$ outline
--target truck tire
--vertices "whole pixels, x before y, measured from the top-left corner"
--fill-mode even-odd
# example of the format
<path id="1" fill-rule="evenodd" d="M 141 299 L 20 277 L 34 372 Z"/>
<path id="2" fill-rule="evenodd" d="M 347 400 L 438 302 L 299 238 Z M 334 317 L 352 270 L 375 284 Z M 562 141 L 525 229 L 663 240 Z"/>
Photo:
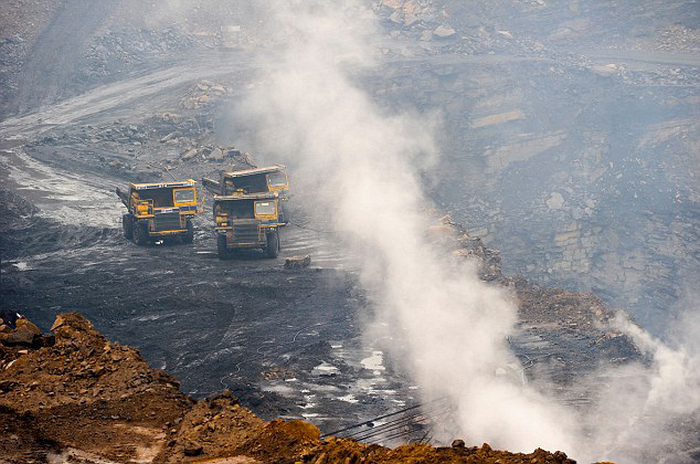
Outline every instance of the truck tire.
<path id="1" fill-rule="evenodd" d="M 148 233 L 145 224 L 139 224 L 138 222 L 133 225 L 133 237 L 134 241 L 137 246 L 143 246 L 147 245 L 148 241 Z"/>
<path id="2" fill-rule="evenodd" d="M 122 218 L 122 222 L 123 230 L 124 235 L 127 240 L 131 240 L 133 236 L 133 219 L 131 214 L 124 214 Z"/>
<path id="3" fill-rule="evenodd" d="M 283 201 L 282 201 L 278 204 L 280 205 L 279 214 L 279 220 L 283 225 L 287 225 L 289 223 L 290 219 L 290 215 Z"/>
<path id="4" fill-rule="evenodd" d="M 279 236 L 277 231 L 267 233 L 266 238 L 267 243 L 265 253 L 268 258 L 275 258 L 278 256 L 279 246 Z"/>
<path id="5" fill-rule="evenodd" d="M 182 236 L 182 243 L 187 244 L 193 244 L 194 234 L 192 221 L 188 218 L 186 225 L 187 232 Z"/>
<path id="6" fill-rule="evenodd" d="M 229 258 L 229 252 L 227 248 L 226 236 L 220 233 L 217 237 L 217 248 L 218 256 L 220 260 L 225 260 Z"/>

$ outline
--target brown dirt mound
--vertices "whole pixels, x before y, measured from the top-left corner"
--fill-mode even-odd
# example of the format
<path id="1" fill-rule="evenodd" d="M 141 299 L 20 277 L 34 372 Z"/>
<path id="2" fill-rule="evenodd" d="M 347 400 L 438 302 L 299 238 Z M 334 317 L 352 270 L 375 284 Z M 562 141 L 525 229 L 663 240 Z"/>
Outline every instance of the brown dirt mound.
<path id="1" fill-rule="evenodd" d="M 54 336 L 43 336 L 30 321 L 19 322 L 15 328 L 0 324 L 0 463 L 60 462 L 105 463 L 115 462 L 164 463 L 195 462 L 224 463 L 291 463 L 300 462 L 323 463 L 396 463 L 411 462 L 434 463 L 453 462 L 476 463 L 571 463 L 563 452 L 550 453 L 540 449 L 528 454 L 492 450 L 486 443 L 481 447 L 466 447 L 459 441 L 452 447 L 436 448 L 421 444 L 407 445 L 392 449 L 331 437 L 321 441 L 319 428 L 301 421 L 263 421 L 238 403 L 237 399 L 227 390 L 205 400 L 195 403 L 179 391 L 177 381 L 165 372 L 151 369 L 136 349 L 111 343 L 96 331 L 92 324 L 77 314 L 65 314 L 58 317 L 52 328 Z M 26 335 L 28 343 L 16 343 L 18 333 Z"/>
<path id="2" fill-rule="evenodd" d="M 68 448 L 75 448 L 122 462 L 143 458 L 159 439 L 164 424 L 174 420 L 190 407 L 193 402 L 178 390 L 178 382 L 167 373 L 151 369 L 136 349 L 110 343 L 95 330 L 91 323 L 76 314 L 66 314 L 58 317 L 52 329 L 55 335 L 55 345 L 51 337 L 44 337 L 48 345 L 36 348 L 5 343 L 8 337 L 0 338 L 0 429 L 4 438 L 0 443 L 0 455 L 9 456 L 8 462 L 27 462 L 27 451 L 39 463 L 50 453 Z M 16 329 L 5 329 L 4 335 L 15 334 L 30 323 L 18 322 Z"/>
<path id="3" fill-rule="evenodd" d="M 320 431 L 312 425 L 301 421 L 286 422 L 278 420 L 265 423 L 237 403 L 227 391 L 213 399 L 200 402 L 187 413 L 177 428 L 170 430 L 171 439 L 166 449 L 154 461 L 158 463 L 194 462 L 289 463 L 303 462 L 316 463 L 444 463 L 449 462 L 472 463 L 575 463 L 562 452 L 550 453 L 541 449 L 528 454 L 493 450 L 487 443 L 480 447 L 466 447 L 461 440 L 455 442 L 454 446 L 437 448 L 424 444 L 407 445 L 392 449 L 376 445 L 364 445 L 348 439 L 332 437 L 320 441 Z"/>

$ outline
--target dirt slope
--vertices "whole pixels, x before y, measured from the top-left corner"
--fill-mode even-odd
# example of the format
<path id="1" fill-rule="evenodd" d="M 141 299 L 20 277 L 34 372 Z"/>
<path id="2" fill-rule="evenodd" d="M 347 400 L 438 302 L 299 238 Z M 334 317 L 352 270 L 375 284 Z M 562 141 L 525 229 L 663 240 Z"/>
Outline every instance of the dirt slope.
<path id="1" fill-rule="evenodd" d="M 99 0 L 86 3 L 81 1 L 64 1 L 57 10 L 51 21 L 38 37 L 24 67 L 21 79 L 23 83 L 19 90 L 15 106 L 21 112 L 49 103 L 53 103 L 70 85 L 75 74 L 77 65 L 95 29 L 99 27 L 115 6 L 116 2 Z M 75 17 L 80 17 L 81 21 L 76 21 Z"/>
<path id="2" fill-rule="evenodd" d="M 97 333 L 89 322 L 76 314 L 58 317 L 53 327 L 55 337 L 21 337 L 22 333 L 30 332 L 36 334 L 40 332 L 33 324 L 20 320 L 15 331 L 2 325 L 0 337 L 0 418 L 0 455 L 6 456 L 7 462 L 44 462 L 52 453 L 63 453 L 72 448 L 120 462 L 152 457 L 163 443 L 162 426 L 178 417 L 193 403 L 178 390 L 178 382 L 166 372 L 152 370 L 135 349 L 110 343 Z"/>
<path id="3" fill-rule="evenodd" d="M 421 444 L 407 445 L 392 449 L 331 437 L 321 441 L 319 429 L 302 421 L 263 421 L 239 403 L 228 390 L 196 403 L 178 391 L 177 381 L 165 372 L 151 369 L 136 349 L 111 343 L 96 331 L 90 322 L 75 313 L 59 315 L 52 328 L 53 335 L 43 336 L 33 323 L 19 319 L 14 328 L 0 322 L 0 454 L 2 463 L 58 462 L 108 463 L 113 462 L 170 463 L 200 461 L 224 463 L 287 462 L 370 462 L 375 463 L 421 462 L 510 463 L 533 462 L 572 463 L 563 452 L 550 453 L 540 449 L 528 454 L 492 450 L 486 443 L 481 447 L 467 447 L 459 440 L 451 447 L 436 448 Z"/>

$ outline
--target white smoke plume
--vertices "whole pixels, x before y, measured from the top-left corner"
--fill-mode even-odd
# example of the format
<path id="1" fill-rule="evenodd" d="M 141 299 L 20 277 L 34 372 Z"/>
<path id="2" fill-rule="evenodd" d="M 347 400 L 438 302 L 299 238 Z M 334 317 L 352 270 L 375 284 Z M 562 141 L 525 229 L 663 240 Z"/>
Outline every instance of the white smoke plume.
<path id="1" fill-rule="evenodd" d="M 249 100 L 244 112 L 254 117 L 269 150 L 283 157 L 289 157 L 322 191 L 314 197 L 332 211 L 335 229 L 353 243 L 353 251 L 366 257 L 368 266 L 363 278 L 374 297 L 380 317 L 391 319 L 406 353 L 405 367 L 412 371 L 427 398 L 446 397 L 456 406 L 460 432 L 472 442 L 487 442 L 517 450 L 531 450 L 541 445 L 553 449 L 569 449 L 570 425 L 564 413 L 536 393 L 505 377 L 494 375 L 499 367 L 514 361 L 504 342 L 516 319 L 516 307 L 502 291 L 480 282 L 473 267 L 453 268 L 425 237 L 429 219 L 416 165 L 435 156 L 434 134 L 432 120 L 411 115 L 388 114 L 371 101 L 370 97 L 353 84 L 352 75 L 358 66 L 371 66 L 375 58 L 367 38 L 371 36 L 373 22 L 347 18 L 367 16 L 367 11 L 353 2 L 323 2 L 291 4 L 278 1 L 279 28 L 288 39 L 285 51 L 273 66 L 265 67 L 267 78 Z"/>
<path id="2" fill-rule="evenodd" d="M 618 329 L 630 337 L 649 362 L 644 365 L 633 364 L 622 367 L 604 369 L 597 377 L 605 380 L 592 388 L 598 395 L 594 408 L 581 418 L 592 432 L 587 439 L 577 439 L 580 448 L 586 447 L 589 452 L 581 454 L 592 460 L 613 460 L 617 462 L 655 462 L 662 459 L 666 462 L 695 462 L 700 456 L 700 449 L 691 450 L 700 443 L 698 431 L 700 424 L 700 343 L 697 336 L 700 320 L 697 307 L 690 306 L 678 324 L 670 328 L 670 338 L 676 342 L 672 347 L 655 338 L 623 315 L 619 315 L 615 323 Z"/>
<path id="3" fill-rule="evenodd" d="M 631 458 L 626 450 L 660 441 L 670 416 L 697 412 L 699 403 L 698 350 L 669 349 L 629 322 L 620 325 L 648 353 L 652 367 L 637 366 L 606 373 L 612 380 L 595 388 L 599 404 L 584 415 L 565 408 L 544 393 L 505 376 L 495 375 L 500 366 L 518 364 L 504 342 L 516 321 L 517 308 L 505 291 L 482 283 L 468 263 L 458 267 L 425 237 L 430 220 L 419 174 L 437 155 L 435 140 L 439 133 L 434 119 L 426 115 L 390 113 L 379 106 L 355 82 L 360 71 L 378 64 L 378 55 L 370 40 L 377 33 L 371 12 L 358 1 L 268 2 L 268 11 L 275 11 L 274 26 L 283 50 L 270 53 L 259 83 L 239 110 L 258 131 L 258 147 L 295 166 L 295 178 L 314 188 L 313 207 L 330 215 L 337 234 L 348 238 L 353 252 L 364 257 L 363 281 L 375 304 L 378 318 L 392 322 L 392 330 L 402 363 L 420 385 L 426 400 L 445 397 L 454 405 L 458 426 L 452 433 L 478 445 L 482 442 L 515 451 L 531 451 L 538 447 L 564 451 L 580 459 Z"/>

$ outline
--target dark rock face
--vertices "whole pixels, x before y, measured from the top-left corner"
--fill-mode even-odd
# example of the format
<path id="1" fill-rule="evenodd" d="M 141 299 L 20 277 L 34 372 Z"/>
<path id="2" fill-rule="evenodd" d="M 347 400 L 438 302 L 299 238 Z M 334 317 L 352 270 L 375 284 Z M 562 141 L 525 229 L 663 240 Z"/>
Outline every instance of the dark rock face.
<path id="1" fill-rule="evenodd" d="M 379 13 L 393 33 L 402 38 L 417 38 L 441 25 L 458 31 L 449 42 L 437 41 L 434 31 L 417 55 L 404 60 L 405 50 L 388 48 L 387 54 L 396 60 L 388 62 L 380 76 L 366 79 L 378 99 L 393 109 L 415 104 L 427 111 L 439 110 L 444 119 L 441 165 L 429 187 L 432 197 L 473 235 L 481 238 L 487 246 L 501 249 L 506 273 L 524 275 L 538 283 L 559 285 L 571 290 L 592 291 L 610 303 L 628 309 L 644 326 L 659 332 L 684 294 L 700 278 L 700 256 L 697 251 L 700 202 L 697 193 L 700 164 L 694 154 L 700 137 L 694 88 L 700 77 L 700 61 L 688 58 L 700 47 L 698 10 L 691 12 L 688 2 L 673 2 L 672 9 L 662 13 L 649 2 L 588 2 L 575 8 L 543 2 L 513 3 L 500 1 L 466 6 L 447 2 L 383 2 Z M 392 20 L 417 15 L 420 21 L 409 24 Z M 646 12 L 645 19 L 629 16 L 630 11 Z M 674 25 L 674 15 L 685 18 L 683 26 Z"/>

